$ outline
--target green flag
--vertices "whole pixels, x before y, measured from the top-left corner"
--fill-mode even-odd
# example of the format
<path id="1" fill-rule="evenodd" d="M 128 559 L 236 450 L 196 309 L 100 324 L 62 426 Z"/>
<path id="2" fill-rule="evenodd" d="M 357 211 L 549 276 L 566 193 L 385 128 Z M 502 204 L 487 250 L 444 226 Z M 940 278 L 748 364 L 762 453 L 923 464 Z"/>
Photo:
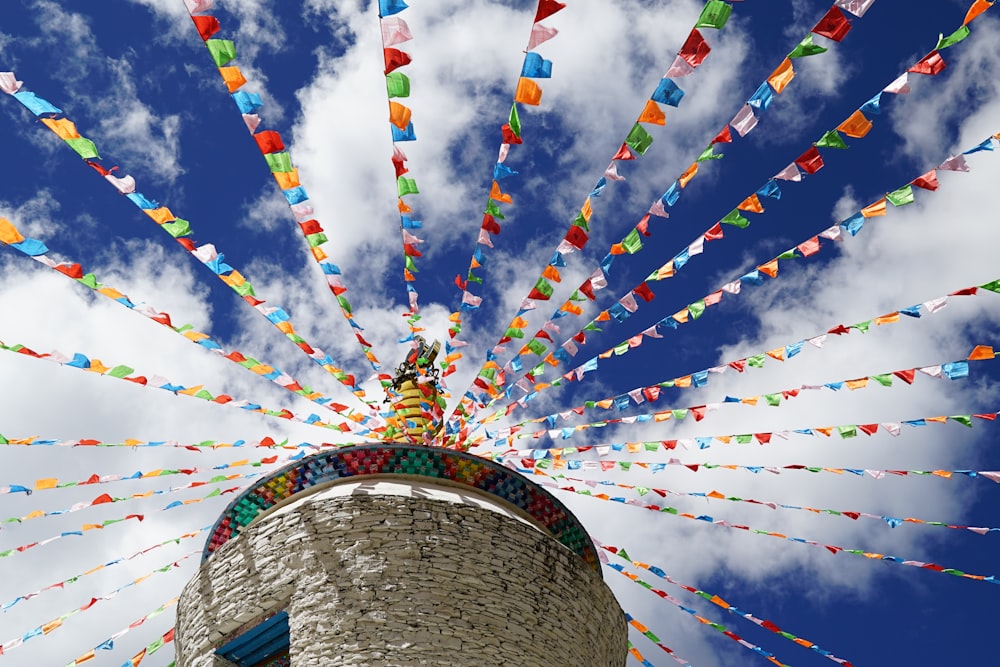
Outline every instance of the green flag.
<path id="1" fill-rule="evenodd" d="M 521 137 L 521 126 L 516 103 L 512 105 L 512 107 L 509 116 L 509 120 L 508 122 L 511 130 L 516 136 Z"/>
<path id="2" fill-rule="evenodd" d="M 404 176 L 400 176 L 397 180 L 397 188 L 399 197 L 410 194 L 418 194 L 419 190 L 415 181 L 413 178 L 408 178 Z"/>
<path id="3" fill-rule="evenodd" d="M 288 152 L 266 153 L 264 157 L 270 169 L 274 173 L 285 173 L 292 172 L 293 168 L 291 164 L 290 156 Z"/>
<path id="4" fill-rule="evenodd" d="M 721 0 L 709 0 L 706 4 L 696 24 L 696 28 L 708 27 L 718 29 L 722 29 L 726 23 L 732 11 L 732 6 Z"/>
<path id="5" fill-rule="evenodd" d="M 759 368 L 764 366 L 766 355 L 764 354 L 758 354 L 747 358 L 747 365 L 751 367 L 755 367 Z"/>
<path id="6" fill-rule="evenodd" d="M 502 212 L 498 205 L 491 199 L 489 199 L 484 213 L 492 216 L 499 219 L 506 219 Z"/>
<path id="7" fill-rule="evenodd" d="M 815 145 L 821 148 L 826 148 L 847 149 L 848 147 L 837 130 L 830 130 L 824 134 L 821 138 Z"/>
<path id="8" fill-rule="evenodd" d="M 532 338 L 526 345 L 527 348 L 537 356 L 541 356 L 545 354 L 546 348 L 544 344 L 541 340 Z"/>
<path id="9" fill-rule="evenodd" d="M 852 438 L 857 436 L 857 430 L 856 426 L 852 425 L 846 425 L 842 426 L 836 426 L 837 430 L 841 438 L 845 439 Z"/>
<path id="10" fill-rule="evenodd" d="M 811 33 L 799 43 L 787 57 L 793 59 L 820 54 L 829 50 L 813 43 L 813 37 Z"/>
<path id="11" fill-rule="evenodd" d="M 1000 293 L 1000 279 L 998 279 L 979 286 L 979 288 L 984 289 L 998 293 Z"/>
<path id="12" fill-rule="evenodd" d="M 767 394 L 763 395 L 763 397 L 769 406 L 776 407 L 780 405 L 781 399 L 782 397 L 780 393 L 774 394 Z"/>
<path id="13" fill-rule="evenodd" d="M 309 247 L 316 247 L 322 244 L 327 242 L 328 239 L 324 233 L 319 232 L 317 233 L 309 234 L 305 236 Z"/>
<path id="14" fill-rule="evenodd" d="M 123 378 L 133 373 L 134 369 L 124 365 L 118 365 L 110 370 L 108 373 L 110 376 L 118 378 Z"/>
<path id="15" fill-rule="evenodd" d="M 697 319 L 702 315 L 706 308 L 706 304 L 703 299 L 688 305 L 688 309 L 692 318 L 693 319 Z"/>
<path id="16" fill-rule="evenodd" d="M 390 98 L 403 97 L 408 97 L 410 93 L 410 82 L 408 76 L 397 70 L 386 75 L 386 82 L 388 95 Z"/>
<path id="17" fill-rule="evenodd" d="M 629 254 L 634 254 L 642 249 L 643 245 L 638 229 L 634 229 L 622 240 L 621 244 Z"/>
<path id="18" fill-rule="evenodd" d="M 970 35 L 970 30 L 968 25 L 963 25 L 951 34 L 947 36 L 941 35 L 937 44 L 934 50 L 941 50 L 962 41 Z"/>
<path id="19" fill-rule="evenodd" d="M 707 147 L 699 156 L 695 162 L 701 162 L 709 160 L 714 160 L 723 158 L 725 156 L 722 154 L 714 154 L 714 144 Z"/>
<path id="20" fill-rule="evenodd" d="M 653 141 L 653 137 L 637 122 L 627 136 L 625 143 L 636 152 L 643 156 Z"/>
<path id="21" fill-rule="evenodd" d="M 954 415 L 949 417 L 950 419 L 967 427 L 972 427 L 971 419 L 971 415 Z"/>
<path id="22" fill-rule="evenodd" d="M 191 234 L 190 223 L 183 219 L 179 218 L 160 226 L 176 239 Z"/>
<path id="23" fill-rule="evenodd" d="M 720 220 L 721 223 L 735 226 L 742 229 L 747 227 L 750 223 L 748 219 L 742 215 L 738 209 L 735 209 Z"/>
<path id="24" fill-rule="evenodd" d="M 893 382 L 892 376 L 893 375 L 889 374 L 870 375 L 870 379 L 871 379 L 877 382 L 883 386 L 892 386 Z"/>
<path id="25" fill-rule="evenodd" d="M 911 185 L 907 185 L 886 195 L 886 199 L 895 206 L 901 206 L 915 202 L 914 201 L 914 192 Z"/>
<path id="26" fill-rule="evenodd" d="M 95 144 L 90 140 L 84 137 L 63 140 L 68 145 L 84 159 L 98 158 L 100 157 L 97 151 Z"/>
<path id="27" fill-rule="evenodd" d="M 221 67 L 232 60 L 236 58 L 236 51 L 234 43 L 230 40 L 216 39 L 208 39 L 205 43 L 216 66 Z"/>

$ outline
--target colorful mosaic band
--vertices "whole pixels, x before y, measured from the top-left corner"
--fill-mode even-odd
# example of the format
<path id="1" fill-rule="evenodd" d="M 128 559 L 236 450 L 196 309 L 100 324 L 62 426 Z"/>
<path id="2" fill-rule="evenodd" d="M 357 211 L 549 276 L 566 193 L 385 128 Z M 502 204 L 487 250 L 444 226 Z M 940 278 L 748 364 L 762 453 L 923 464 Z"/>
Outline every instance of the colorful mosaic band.
<path id="1" fill-rule="evenodd" d="M 362 445 L 323 452 L 302 459 L 268 476 L 243 492 L 228 506 L 212 529 L 203 554 L 203 561 L 261 514 L 283 501 L 314 486 L 339 479 L 365 475 L 409 475 L 446 480 L 474 488 L 497 497 L 519 508 L 535 519 L 549 533 L 600 573 L 599 561 L 590 537 L 575 516 L 555 497 L 521 475 L 494 462 L 467 453 L 420 446 L 394 445 Z"/>

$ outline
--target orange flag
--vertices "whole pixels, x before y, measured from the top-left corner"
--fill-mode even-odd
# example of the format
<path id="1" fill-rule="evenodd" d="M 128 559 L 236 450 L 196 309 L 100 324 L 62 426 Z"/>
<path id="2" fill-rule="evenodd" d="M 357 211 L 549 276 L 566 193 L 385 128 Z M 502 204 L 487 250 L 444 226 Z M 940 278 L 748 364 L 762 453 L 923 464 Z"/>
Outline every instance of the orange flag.
<path id="1" fill-rule="evenodd" d="M 519 80 L 516 90 L 514 102 L 536 106 L 540 104 L 542 92 L 541 88 L 531 79 L 522 77 Z"/>

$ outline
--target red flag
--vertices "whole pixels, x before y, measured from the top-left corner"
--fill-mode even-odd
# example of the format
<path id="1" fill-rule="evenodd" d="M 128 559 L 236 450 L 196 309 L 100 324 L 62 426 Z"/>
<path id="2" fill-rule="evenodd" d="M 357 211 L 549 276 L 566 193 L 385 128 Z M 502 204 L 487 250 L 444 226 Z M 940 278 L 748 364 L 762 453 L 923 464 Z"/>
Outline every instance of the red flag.
<path id="1" fill-rule="evenodd" d="M 555 0 L 539 0 L 537 11 L 534 19 L 534 23 L 537 23 L 554 14 L 566 7 L 566 5 Z"/>
<path id="2" fill-rule="evenodd" d="M 804 172 L 808 174 L 813 174 L 819 171 L 824 165 L 823 160 L 817 148 L 813 146 L 794 161 L 794 164 L 800 168 Z"/>
<path id="3" fill-rule="evenodd" d="M 702 63 L 711 50 L 711 48 L 697 29 L 693 29 L 678 54 L 684 60 L 692 67 L 696 67 Z"/>
<path id="4" fill-rule="evenodd" d="M 945 62 L 937 50 L 935 50 L 926 55 L 919 61 L 907 70 L 909 72 L 933 76 L 941 72 L 946 66 Z"/>
<path id="5" fill-rule="evenodd" d="M 220 28 L 220 24 L 217 18 L 210 16 L 191 16 L 192 19 L 201 38 L 206 41 L 212 37 Z"/>
<path id="6" fill-rule="evenodd" d="M 400 50 L 393 48 L 384 48 L 385 74 L 388 74 L 398 68 L 409 64 L 412 60 L 408 54 Z"/>
<path id="7" fill-rule="evenodd" d="M 270 130 L 257 133 L 253 136 L 261 152 L 265 154 L 283 151 L 285 147 L 281 138 L 277 132 Z"/>
<path id="8" fill-rule="evenodd" d="M 932 170 L 930 171 L 911 182 L 912 185 L 931 191 L 935 191 L 939 186 L 936 170 Z"/>
<path id="9" fill-rule="evenodd" d="M 837 42 L 841 41 L 851 28 L 851 25 L 843 11 L 837 6 L 833 6 L 811 31 L 813 33 L 830 39 Z"/>

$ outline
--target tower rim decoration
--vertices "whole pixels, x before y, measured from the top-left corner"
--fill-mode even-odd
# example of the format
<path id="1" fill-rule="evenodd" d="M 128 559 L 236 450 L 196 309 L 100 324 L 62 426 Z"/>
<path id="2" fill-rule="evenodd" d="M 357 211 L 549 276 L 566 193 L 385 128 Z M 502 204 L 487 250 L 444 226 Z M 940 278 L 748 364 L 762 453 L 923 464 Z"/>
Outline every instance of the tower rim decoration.
<path id="1" fill-rule="evenodd" d="M 601 575 L 598 553 L 589 534 L 572 512 L 557 498 L 521 474 L 490 460 L 464 452 L 433 447 L 392 443 L 367 443 L 332 449 L 301 458 L 266 476 L 244 490 L 224 509 L 210 530 L 202 555 L 202 563 L 206 562 L 216 550 L 235 537 L 256 519 L 296 496 L 303 497 L 331 483 L 361 477 L 398 477 L 401 481 L 421 478 L 469 488 L 490 496 L 521 514 L 526 514 L 542 529 Z"/>

